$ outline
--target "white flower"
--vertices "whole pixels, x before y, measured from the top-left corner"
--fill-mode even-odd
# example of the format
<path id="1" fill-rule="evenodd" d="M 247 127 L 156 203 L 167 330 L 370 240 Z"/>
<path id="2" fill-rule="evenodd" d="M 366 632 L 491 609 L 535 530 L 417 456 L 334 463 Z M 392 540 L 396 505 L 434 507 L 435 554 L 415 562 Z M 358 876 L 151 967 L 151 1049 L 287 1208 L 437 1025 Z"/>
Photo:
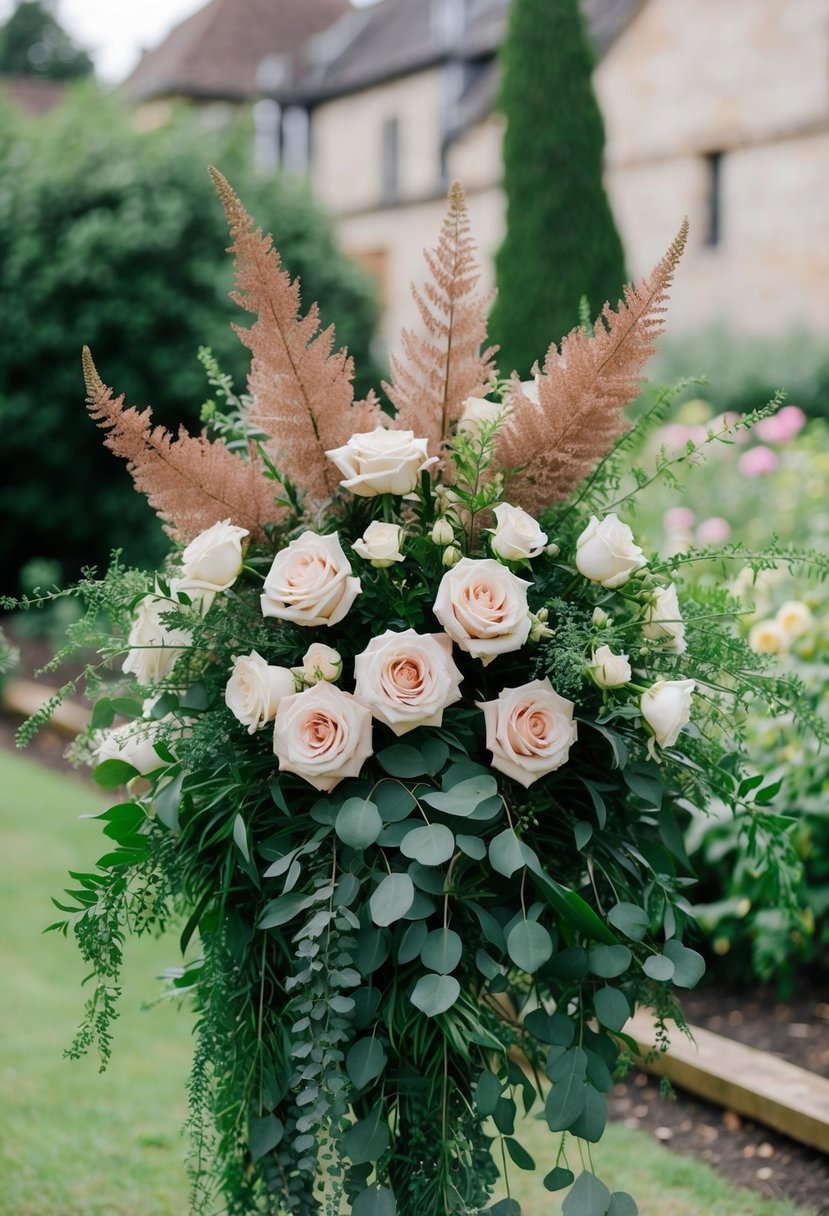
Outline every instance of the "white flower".
<path id="1" fill-rule="evenodd" d="M 373 567 L 384 568 L 403 560 L 404 556 L 400 549 L 402 528 L 398 525 L 374 520 L 367 528 L 362 538 L 352 544 L 352 549 L 361 557 L 369 561 Z"/>
<path id="2" fill-rule="evenodd" d="M 538 642 L 546 638 L 553 636 L 553 630 L 548 626 L 549 612 L 547 608 L 542 608 L 536 613 L 530 613 L 530 619 L 531 625 L 529 635 L 529 640 L 533 642 Z"/>
<path id="3" fill-rule="evenodd" d="M 789 636 L 779 621 L 774 619 L 766 619 L 753 625 L 748 636 L 748 642 L 751 649 L 760 654 L 779 654 L 788 650 Z"/>
<path id="4" fill-rule="evenodd" d="M 485 398 L 469 397 L 465 401 L 462 413 L 457 426 L 457 432 L 471 437 L 475 435 L 482 425 L 505 422 L 512 412 L 511 406 L 505 402 L 491 401 Z"/>
<path id="5" fill-rule="evenodd" d="M 273 749 L 282 772 L 294 772 L 319 790 L 330 791 L 345 777 L 357 777 L 364 762 L 372 752 L 370 710 L 354 697 L 327 682 L 320 682 L 310 689 L 284 698 L 280 703 L 275 719 Z"/>
<path id="6" fill-rule="evenodd" d="M 681 654 L 686 650 L 685 627 L 682 619 L 675 585 L 671 584 L 667 587 L 659 588 L 654 591 L 651 602 L 646 606 L 644 614 L 643 635 L 647 638 L 664 644 L 663 648 L 671 653 Z"/>
<path id="7" fill-rule="evenodd" d="M 269 666 L 266 660 L 254 650 L 247 656 L 235 657 L 232 674 L 225 688 L 225 703 L 239 721 L 248 728 L 248 733 L 253 734 L 273 719 L 281 699 L 296 692 L 295 676 L 287 667 Z"/>
<path id="8" fill-rule="evenodd" d="M 577 726 L 573 720 L 574 704 L 556 693 L 548 679 L 532 681 L 520 687 L 503 689 L 496 700 L 476 704 L 484 711 L 486 726 L 486 746 L 493 755 L 492 767 L 527 787 L 535 781 L 560 767 L 567 761 L 570 749 L 577 739 Z"/>
<path id="9" fill-rule="evenodd" d="M 165 764 L 156 751 L 154 745 L 159 735 L 159 723 L 139 720 L 105 732 L 95 751 L 96 763 L 100 764 L 107 760 L 114 759 L 123 761 L 135 768 L 139 774 L 145 775 L 156 770 Z"/>
<path id="10" fill-rule="evenodd" d="M 455 533 L 451 524 L 445 517 L 441 517 L 435 523 L 429 535 L 431 540 L 438 546 L 446 546 L 451 544 L 454 540 Z"/>
<path id="11" fill-rule="evenodd" d="M 342 672 L 343 661 L 338 651 L 322 643 L 316 642 L 311 645 L 304 655 L 302 665 L 291 669 L 294 675 L 304 684 L 309 686 L 324 681 L 333 683 L 338 680 Z"/>
<path id="12" fill-rule="evenodd" d="M 381 494 L 405 495 L 416 488 L 420 473 L 437 462 L 437 457 L 428 457 L 426 439 L 415 439 L 413 431 L 400 431 L 378 426 L 374 431 L 354 434 L 345 446 L 325 452 L 345 477 L 340 485 L 359 496 L 375 496 Z"/>
<path id="13" fill-rule="evenodd" d="M 335 625 L 345 617 L 361 589 L 360 580 L 352 576 L 352 571 L 337 534 L 321 535 L 307 531 L 277 555 L 266 578 L 260 604 L 263 616 L 284 619 L 307 627 Z"/>
<path id="14" fill-rule="evenodd" d="M 433 610 L 446 632 L 461 648 L 487 664 L 500 654 L 520 649 L 527 640 L 531 625 L 527 599 L 528 583 L 494 560 L 462 558 L 441 580 Z"/>
<path id="15" fill-rule="evenodd" d="M 462 556 L 461 550 L 456 545 L 448 545 L 445 549 L 442 555 L 442 563 L 445 567 L 450 568 L 454 567 L 461 560 Z"/>
<path id="16" fill-rule="evenodd" d="M 193 635 L 187 630 L 168 628 L 161 620 L 162 615 L 175 610 L 177 606 L 176 596 L 179 585 L 176 579 L 170 581 L 170 597 L 164 597 L 158 592 L 149 594 L 140 601 L 128 638 L 130 651 L 122 665 L 123 671 L 134 675 L 139 685 L 150 686 L 158 683 L 169 675 L 178 659 L 189 646 Z"/>
<path id="17" fill-rule="evenodd" d="M 627 655 L 613 653 L 607 645 L 603 645 L 596 650 L 588 671 L 595 683 L 602 688 L 614 688 L 623 686 L 631 680 L 632 674 L 631 668 Z"/>
<path id="18" fill-rule="evenodd" d="M 668 681 L 659 679 L 641 695 L 640 707 L 643 718 L 650 728 L 658 744 L 663 748 L 671 746 L 676 742 L 682 728 L 689 722 L 691 714 L 692 696 L 695 686 L 695 681 L 691 680 Z"/>
<path id="19" fill-rule="evenodd" d="M 491 548 L 497 556 L 507 561 L 527 560 L 537 557 L 544 549 L 547 543 L 547 536 L 541 529 L 537 521 L 524 510 L 503 502 L 494 508 L 496 526 L 492 531 Z"/>
<path id="20" fill-rule="evenodd" d="M 184 590 L 188 587 L 216 592 L 226 591 L 239 575 L 243 564 L 242 539 L 250 534 L 247 530 L 233 525 L 228 518 L 212 526 L 195 537 L 183 552 L 182 558 Z"/>
<path id="21" fill-rule="evenodd" d="M 809 607 L 801 600 L 791 600 L 783 603 L 777 612 L 775 618 L 790 642 L 809 630 L 813 623 L 813 615 Z"/>
<path id="22" fill-rule="evenodd" d="M 603 609 L 598 606 L 594 608 L 592 615 L 592 623 L 599 628 L 603 628 L 608 625 L 611 619 Z"/>
<path id="23" fill-rule="evenodd" d="M 444 708 L 461 699 L 460 684 L 463 678 L 452 658 L 452 641 L 444 634 L 420 635 L 412 628 L 399 633 L 388 631 L 372 639 L 364 651 L 355 657 L 355 695 L 371 709 L 373 716 L 401 735 L 419 726 L 441 726 Z"/>
<path id="24" fill-rule="evenodd" d="M 632 530 L 612 513 L 601 520 L 592 515 L 588 525 L 577 540 L 576 566 L 583 576 L 612 589 L 622 586 L 633 572 L 646 565 L 645 553 L 634 543 Z"/>

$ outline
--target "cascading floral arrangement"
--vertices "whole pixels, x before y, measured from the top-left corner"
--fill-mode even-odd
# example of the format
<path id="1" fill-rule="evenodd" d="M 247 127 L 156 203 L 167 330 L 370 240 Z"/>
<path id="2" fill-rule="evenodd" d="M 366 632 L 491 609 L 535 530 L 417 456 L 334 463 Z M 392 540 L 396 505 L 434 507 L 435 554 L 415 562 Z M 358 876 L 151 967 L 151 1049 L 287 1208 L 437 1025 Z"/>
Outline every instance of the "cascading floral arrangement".
<path id="1" fill-rule="evenodd" d="M 237 398 L 215 366 L 207 433 L 170 435 L 105 388 L 85 353 L 90 412 L 164 521 L 175 546 L 155 581 L 120 564 L 78 585 L 88 608 L 75 642 L 108 625 L 99 663 L 86 672 L 97 699 L 89 734 L 75 746 L 104 788 L 127 790 L 101 817 L 111 848 L 59 903 L 96 979 L 72 1055 L 97 1044 L 107 1061 L 124 937 L 179 923 L 185 962 L 168 976 L 170 994 L 193 1000 L 198 1030 L 190 1087 L 194 1210 L 205 1211 L 220 1191 L 227 1212 L 428 1216 L 449 1212 L 520 1216 L 508 1172 L 536 1168 L 521 1140 L 523 1115 L 540 1110 L 552 1135 L 543 1185 L 563 1192 L 565 1216 L 630 1216 L 636 1202 L 595 1175 L 589 1145 L 600 1140 L 619 1053 L 637 1048 L 624 1029 L 637 1001 L 654 1007 L 658 1042 L 679 1010 L 673 993 L 700 980 L 703 959 L 690 945 L 682 812 L 715 797 L 760 819 L 771 792 L 740 772 L 739 701 L 770 682 L 727 619 L 728 593 L 715 588 L 687 601 L 673 575 L 687 556 L 650 562 L 617 512 L 628 503 L 625 407 L 637 394 L 685 238 L 685 226 L 662 262 L 591 328 L 577 328 L 549 351 L 534 381 L 497 380 L 462 191 L 454 186 L 424 292 L 416 294 L 425 336 L 406 333 L 386 390 L 397 417 L 351 395 L 351 363 L 312 311 L 301 317 L 298 290 L 224 179 L 213 173 L 230 225 L 240 304 L 257 318 L 238 334 L 253 356 L 247 393 Z"/>

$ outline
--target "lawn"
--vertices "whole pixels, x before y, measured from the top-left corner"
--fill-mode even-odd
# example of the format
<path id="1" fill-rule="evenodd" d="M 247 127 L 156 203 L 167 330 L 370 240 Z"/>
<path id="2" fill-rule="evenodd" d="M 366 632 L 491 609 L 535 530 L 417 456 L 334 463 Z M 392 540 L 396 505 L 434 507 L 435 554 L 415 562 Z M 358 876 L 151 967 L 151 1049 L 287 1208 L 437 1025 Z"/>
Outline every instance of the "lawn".
<path id="1" fill-rule="evenodd" d="M 76 819 L 104 802 L 78 780 L 43 769 L 29 760 L 0 752 L 0 826 L 4 877 L 0 887 L 0 968 L 4 977 L 4 999 L 0 1004 L 2 1101 L 0 1105 L 0 1216 L 183 1216 L 187 1212 L 186 1145 L 180 1131 L 185 1114 L 184 1089 L 191 1048 L 189 1017 L 168 1005 L 142 1010 L 142 1003 L 158 991 L 153 977 L 176 958 L 176 942 L 132 942 L 112 1063 L 105 1075 L 98 1075 L 96 1061 L 65 1062 L 61 1051 L 71 1040 L 83 1000 L 79 984 L 84 972 L 74 946 L 56 934 L 40 935 L 54 917 L 48 896 L 60 893 L 67 870 L 87 867 L 101 850 L 100 824 Z M 677 1157 L 641 1133 L 613 1125 L 593 1156 L 601 1176 L 638 1197 L 641 1216 L 809 1216 L 801 1210 L 732 1188 L 703 1164 Z M 524 1216 L 556 1216 L 561 1203 L 541 1188 L 541 1177 L 515 1172 L 513 1194 L 522 1201 Z M 544 1126 L 531 1121 L 522 1130 L 522 1140 L 541 1163 L 547 1159 L 548 1141 Z"/>

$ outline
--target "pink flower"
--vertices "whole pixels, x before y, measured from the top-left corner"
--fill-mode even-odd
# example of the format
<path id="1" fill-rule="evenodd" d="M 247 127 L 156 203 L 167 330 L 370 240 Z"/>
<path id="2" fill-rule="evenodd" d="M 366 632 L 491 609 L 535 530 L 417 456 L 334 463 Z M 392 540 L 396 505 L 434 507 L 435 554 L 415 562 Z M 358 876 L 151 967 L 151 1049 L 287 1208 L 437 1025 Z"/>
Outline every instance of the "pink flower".
<path id="1" fill-rule="evenodd" d="M 667 531 L 683 531 L 692 527 L 695 521 L 695 514 L 690 508 L 684 507 L 676 507 L 670 509 L 665 513 L 664 520 L 664 525 Z"/>
<path id="2" fill-rule="evenodd" d="M 702 521 L 697 528 L 696 535 L 697 542 L 702 545 L 726 543 L 731 534 L 731 527 L 727 520 L 722 517 L 715 516 Z"/>
<path id="3" fill-rule="evenodd" d="M 356 777 L 365 761 L 372 752 L 371 711 L 354 697 L 327 682 L 320 682 L 310 689 L 281 699 L 275 716 L 273 749 L 282 772 L 294 772 L 319 790 L 330 791 L 345 777 Z"/>
<path id="4" fill-rule="evenodd" d="M 779 458 L 776 453 L 769 448 L 759 445 L 749 449 L 741 455 L 738 461 L 738 467 L 741 473 L 747 476 L 765 475 L 770 473 L 778 466 Z"/>
<path id="5" fill-rule="evenodd" d="M 389 726 L 398 736 L 420 726 L 441 726 L 444 709 L 461 698 L 460 687 L 462 676 L 452 658 L 452 642 L 446 634 L 419 635 L 415 630 L 409 629 L 399 633 L 389 630 L 371 640 L 365 650 L 355 657 L 356 696 L 370 709 L 375 718 Z"/>
<path id="6" fill-rule="evenodd" d="M 799 433 L 806 421 L 806 415 L 799 407 L 792 405 L 783 407 L 775 414 L 758 422 L 753 429 L 756 436 L 765 442 L 786 443 Z"/>
<path id="7" fill-rule="evenodd" d="M 486 726 L 486 745 L 493 755 L 492 767 L 527 787 L 535 781 L 560 767 L 567 761 L 570 749 L 577 737 L 577 727 L 573 720 L 574 704 L 556 693 L 548 679 L 534 681 L 516 688 L 504 688 L 496 700 L 477 704 L 484 711 Z"/>

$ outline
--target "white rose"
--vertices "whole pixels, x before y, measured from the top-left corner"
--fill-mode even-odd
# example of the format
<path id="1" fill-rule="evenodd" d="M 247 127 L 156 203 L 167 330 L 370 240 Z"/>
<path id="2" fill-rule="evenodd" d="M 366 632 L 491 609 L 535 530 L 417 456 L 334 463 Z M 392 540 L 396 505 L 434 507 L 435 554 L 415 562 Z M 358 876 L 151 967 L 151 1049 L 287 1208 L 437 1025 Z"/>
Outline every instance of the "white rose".
<path id="1" fill-rule="evenodd" d="M 634 571 L 646 565 L 645 553 L 634 543 L 632 530 L 612 513 L 601 520 L 592 515 L 588 525 L 577 540 L 576 566 L 583 576 L 612 589 L 622 586 Z"/>
<path id="2" fill-rule="evenodd" d="M 615 655 L 606 644 L 596 650 L 588 671 L 595 683 L 602 688 L 614 688 L 623 686 L 631 680 L 632 672 L 627 655 Z"/>
<path id="3" fill-rule="evenodd" d="M 170 597 L 164 597 L 159 592 L 149 594 L 140 601 L 127 639 L 130 651 L 122 665 L 123 671 L 134 675 L 139 685 L 146 686 L 157 684 L 169 675 L 178 659 L 189 646 L 193 635 L 187 630 L 168 628 L 161 620 L 162 615 L 176 609 L 177 579 L 170 582 Z"/>
<path id="4" fill-rule="evenodd" d="M 574 704 L 556 693 L 548 679 L 531 682 L 516 688 L 504 688 L 496 700 L 476 704 L 484 711 L 486 727 L 486 747 L 493 753 L 492 767 L 526 787 L 561 766 L 567 761 L 570 749 L 577 739 L 577 726 L 573 720 Z"/>
<path id="5" fill-rule="evenodd" d="M 494 560 L 462 558 L 441 580 L 433 610 L 446 632 L 462 649 L 487 664 L 500 654 L 520 649 L 527 640 L 531 625 L 527 599 L 528 583 Z"/>
<path id="6" fill-rule="evenodd" d="M 281 771 L 295 773 L 320 790 L 329 791 L 346 777 L 357 777 L 365 760 L 372 754 L 371 733 L 371 714 L 368 708 L 354 697 L 329 683 L 321 682 L 310 689 L 282 699 L 275 718 L 273 747 Z"/>
<path id="7" fill-rule="evenodd" d="M 755 653 L 764 654 L 778 654 L 783 653 L 788 649 L 789 637 L 779 621 L 772 619 L 768 619 L 755 623 L 749 632 L 748 639 L 749 646 Z"/>
<path id="8" fill-rule="evenodd" d="M 352 571 L 337 534 L 321 535 L 307 531 L 277 555 L 266 578 L 260 603 L 263 616 L 284 619 L 307 627 L 335 625 L 344 618 L 361 589 L 360 580 L 352 576 Z"/>
<path id="9" fill-rule="evenodd" d="M 463 678 L 452 658 L 452 642 L 445 634 L 421 635 L 411 628 L 399 633 L 388 631 L 372 639 L 365 650 L 355 657 L 355 695 L 370 708 L 373 715 L 400 736 L 418 726 L 441 726 L 444 708 L 461 699 L 460 684 Z"/>
<path id="10" fill-rule="evenodd" d="M 362 538 L 352 544 L 352 549 L 361 557 L 370 562 L 372 566 L 379 568 L 387 567 L 405 559 L 400 549 L 402 528 L 398 525 L 375 520 L 367 528 Z"/>
<path id="11" fill-rule="evenodd" d="M 695 688 L 695 681 L 689 679 L 676 681 L 659 680 L 643 693 L 640 699 L 640 707 L 643 718 L 651 729 L 657 743 L 663 748 L 671 746 L 676 742 L 682 728 L 689 722 L 691 714 L 692 695 Z"/>
<path id="12" fill-rule="evenodd" d="M 685 627 L 682 621 L 676 588 L 673 583 L 666 587 L 657 589 L 653 594 L 652 600 L 645 609 L 642 633 L 647 638 L 664 644 L 664 649 L 672 653 L 681 654 L 686 650 Z"/>
<path id="13" fill-rule="evenodd" d="M 476 434 L 482 425 L 486 425 L 505 422 L 512 412 L 511 406 L 505 402 L 492 401 L 484 398 L 468 397 L 465 402 L 457 427 L 458 432 L 471 438 Z"/>
<path id="14" fill-rule="evenodd" d="M 234 659 L 233 671 L 225 689 L 225 703 L 238 720 L 253 734 L 274 718 L 281 699 L 296 692 L 296 682 L 293 672 L 286 668 L 278 666 L 269 666 L 266 660 L 253 650 L 248 656 L 239 656 Z"/>
<path id="15" fill-rule="evenodd" d="M 453 543 L 455 536 L 454 529 L 449 521 L 444 517 L 437 520 L 430 532 L 430 538 L 434 544 L 443 547 Z"/>
<path id="16" fill-rule="evenodd" d="M 507 561 L 515 561 L 535 558 L 543 551 L 547 543 L 547 536 L 541 529 L 537 521 L 524 510 L 502 502 L 494 510 L 496 526 L 492 531 L 491 548 L 497 556 Z"/>
<path id="17" fill-rule="evenodd" d="M 243 566 L 242 539 L 250 534 L 247 530 L 233 525 L 228 518 L 212 526 L 195 537 L 185 549 L 182 556 L 183 582 L 190 587 L 216 592 L 226 591 L 237 578 Z"/>
<path id="18" fill-rule="evenodd" d="M 304 655 L 302 665 L 291 669 L 294 675 L 304 684 L 310 686 L 322 681 L 337 682 L 342 672 L 343 661 L 338 651 L 322 643 L 313 643 Z"/>
<path id="19" fill-rule="evenodd" d="M 809 630 L 813 623 L 813 615 L 809 607 L 803 601 L 791 600 L 781 605 L 776 614 L 775 618 L 790 642 Z"/>
<path id="20" fill-rule="evenodd" d="M 416 488 L 420 473 L 437 462 L 438 457 L 428 457 L 426 439 L 415 439 L 413 431 L 400 431 L 377 426 L 374 431 L 354 434 L 345 446 L 325 452 L 345 477 L 340 485 L 359 496 L 375 496 L 381 494 L 405 495 Z"/>
<path id="21" fill-rule="evenodd" d="M 159 735 L 158 722 L 137 721 L 106 732 L 95 750 L 96 763 L 100 764 L 107 760 L 116 759 L 128 763 L 142 775 L 152 772 L 163 766 L 165 762 L 159 756 L 154 747 Z"/>

